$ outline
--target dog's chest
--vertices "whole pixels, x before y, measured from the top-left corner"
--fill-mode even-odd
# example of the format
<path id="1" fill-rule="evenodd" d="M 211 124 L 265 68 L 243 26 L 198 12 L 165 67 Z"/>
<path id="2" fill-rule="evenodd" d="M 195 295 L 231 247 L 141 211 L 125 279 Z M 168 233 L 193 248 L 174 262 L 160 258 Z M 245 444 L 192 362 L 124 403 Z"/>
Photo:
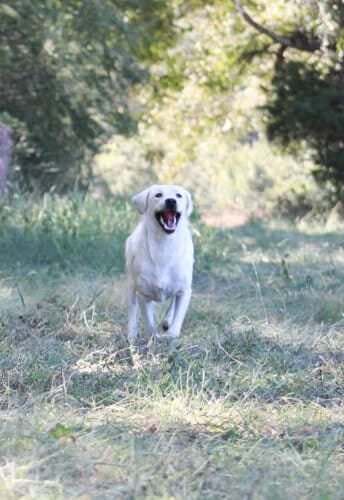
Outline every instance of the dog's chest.
<path id="1" fill-rule="evenodd" d="M 159 302 L 164 301 L 173 296 L 183 292 L 186 286 L 186 278 L 185 273 L 181 273 L 181 269 L 173 268 L 173 266 L 169 266 L 159 267 L 158 262 L 144 268 L 138 280 L 138 291 L 152 300 Z"/>

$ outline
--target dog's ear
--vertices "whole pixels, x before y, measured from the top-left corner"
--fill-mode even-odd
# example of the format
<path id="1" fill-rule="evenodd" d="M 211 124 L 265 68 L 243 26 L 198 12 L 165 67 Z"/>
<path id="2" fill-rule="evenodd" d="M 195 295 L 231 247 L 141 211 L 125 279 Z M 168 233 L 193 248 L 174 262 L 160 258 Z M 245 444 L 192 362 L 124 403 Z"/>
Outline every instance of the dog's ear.
<path id="1" fill-rule="evenodd" d="M 148 188 L 137 194 L 132 197 L 132 201 L 138 211 L 141 215 L 146 211 L 148 202 L 148 199 L 151 188 Z"/>
<path id="2" fill-rule="evenodd" d="M 183 191 L 185 191 L 186 199 L 186 208 L 187 216 L 190 216 L 192 212 L 193 209 L 192 198 L 191 194 L 186 190 Z"/>

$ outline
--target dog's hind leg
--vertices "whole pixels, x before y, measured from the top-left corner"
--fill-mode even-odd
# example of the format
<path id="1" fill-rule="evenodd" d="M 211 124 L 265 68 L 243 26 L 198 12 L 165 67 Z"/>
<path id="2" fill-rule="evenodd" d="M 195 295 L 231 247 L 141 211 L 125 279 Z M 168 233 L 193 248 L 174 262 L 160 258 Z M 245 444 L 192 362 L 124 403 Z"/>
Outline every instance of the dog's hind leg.
<path id="1" fill-rule="evenodd" d="M 171 324 L 173 319 L 175 308 L 176 297 L 172 297 L 170 304 L 166 312 L 162 323 L 162 327 L 164 331 L 167 331 Z"/>
<path id="2" fill-rule="evenodd" d="M 157 332 L 156 330 L 154 318 L 153 303 L 152 301 L 146 299 L 139 295 L 138 299 L 145 330 L 148 335 L 152 336 L 157 336 Z"/>
<path id="3" fill-rule="evenodd" d="M 128 340 L 132 340 L 137 338 L 137 303 L 138 305 L 137 295 L 136 291 L 132 288 L 128 286 L 126 294 L 127 298 L 128 316 Z"/>

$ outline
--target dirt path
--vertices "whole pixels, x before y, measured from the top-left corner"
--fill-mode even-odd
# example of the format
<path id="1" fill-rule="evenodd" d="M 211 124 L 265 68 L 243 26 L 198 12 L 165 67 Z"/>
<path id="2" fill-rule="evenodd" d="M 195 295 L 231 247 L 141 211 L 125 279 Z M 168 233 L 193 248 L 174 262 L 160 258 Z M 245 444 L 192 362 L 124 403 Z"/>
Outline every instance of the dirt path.
<path id="1" fill-rule="evenodd" d="M 246 224 L 250 219 L 249 215 L 239 211 L 232 210 L 227 210 L 227 211 L 217 214 L 206 215 L 202 217 L 203 221 L 208 225 L 216 227 L 229 228 L 238 227 Z"/>

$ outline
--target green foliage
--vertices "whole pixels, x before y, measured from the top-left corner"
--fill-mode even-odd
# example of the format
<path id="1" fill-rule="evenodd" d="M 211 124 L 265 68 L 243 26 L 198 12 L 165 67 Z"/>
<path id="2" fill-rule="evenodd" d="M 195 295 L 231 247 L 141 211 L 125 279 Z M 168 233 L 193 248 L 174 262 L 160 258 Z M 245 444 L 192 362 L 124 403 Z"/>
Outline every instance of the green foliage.
<path id="1" fill-rule="evenodd" d="M 133 177 L 139 178 L 146 165 L 150 175 L 142 176 L 142 181 L 163 177 L 169 182 L 198 163 L 207 147 L 212 150 L 207 159 L 210 174 L 201 167 L 192 182 L 207 189 L 213 182 L 224 186 L 233 169 L 229 159 L 222 165 L 222 153 L 216 159 L 217 151 L 234 151 L 237 142 L 251 144 L 265 132 L 284 149 L 289 146 L 292 154 L 302 152 L 307 179 L 309 158 L 316 164 L 314 170 L 315 178 L 326 186 L 331 181 L 336 198 L 340 197 L 343 183 L 343 147 L 341 133 L 343 126 L 343 8 L 340 0 L 275 1 L 259 0 L 226 2 L 222 0 L 181 2 L 177 0 L 107 0 L 103 2 L 74 0 L 67 3 L 60 1 L 15 0 L 0 5 L 1 48 L 0 119 L 13 128 L 16 147 L 16 162 L 24 181 L 30 185 L 37 178 L 46 188 L 56 183 L 59 188 L 87 183 L 92 175 L 94 154 L 111 137 L 138 135 L 140 163 Z M 129 151 L 127 162 L 117 176 L 120 185 L 130 172 L 133 153 Z M 257 165 L 257 183 L 266 188 L 264 166 Z M 214 189 L 214 197 L 219 198 L 219 190 Z"/>
<path id="2" fill-rule="evenodd" d="M 152 69 L 153 79 L 160 93 L 150 94 L 147 100 L 150 106 L 143 141 L 148 142 L 147 153 L 153 164 L 160 164 L 174 176 L 188 163 L 199 162 L 198 152 L 212 134 L 217 135 L 220 145 L 234 140 L 247 141 L 251 133 L 267 133 L 283 151 L 288 147 L 290 152 L 301 160 L 312 160 L 314 164 L 313 172 L 316 179 L 338 199 L 343 185 L 343 9 L 342 2 L 306 0 L 306 2 L 277 0 L 272 4 L 266 0 L 247 2 L 237 0 L 231 3 L 219 1 L 196 6 L 193 10 L 186 9 L 180 23 L 183 29 L 174 48 L 169 51 L 163 64 Z M 176 142 L 171 152 L 166 148 L 167 140 Z M 306 177 L 310 177 L 306 161 L 300 169 L 305 168 Z M 157 145 L 160 135 L 164 134 L 163 146 Z M 232 168 L 228 161 L 221 174 Z M 150 133 L 154 139 L 155 147 L 149 141 Z M 198 178 L 202 178 L 204 170 L 201 166 Z M 240 5 L 246 15 L 241 15 Z"/>
<path id="3" fill-rule="evenodd" d="M 49 435 L 55 439 L 59 439 L 67 436 L 71 436 L 72 434 L 72 430 L 64 425 L 60 423 L 58 423 L 49 431 Z"/>
<path id="4" fill-rule="evenodd" d="M 343 75 L 337 71 L 332 71 L 324 77 L 316 68 L 299 62 L 289 61 L 278 67 L 272 80 L 272 86 L 274 93 L 274 97 L 266 107 L 269 114 L 269 119 L 267 127 L 268 135 L 271 139 L 280 139 L 285 146 L 293 143 L 306 141 L 309 148 L 318 167 L 314 172 L 318 180 L 323 182 L 329 180 L 336 186 L 336 199 L 340 198 L 341 190 L 344 185 L 344 144 L 343 140 L 344 120 L 344 88 L 342 80 Z"/>
<path id="5" fill-rule="evenodd" d="M 313 159 L 316 165 L 313 173 L 316 179 L 324 184 L 329 181 L 334 187 L 334 199 L 341 199 L 344 184 L 343 121 L 344 99 L 343 81 L 344 75 L 343 42 L 343 6 L 341 1 L 324 0 L 320 1 L 309 0 L 302 3 L 295 1 L 289 2 L 285 9 L 285 3 L 278 2 L 272 11 L 270 2 L 260 1 L 248 4 L 250 11 L 244 19 L 257 36 L 246 43 L 242 53 L 252 55 L 261 63 L 270 65 L 271 70 L 270 77 L 263 81 L 267 98 L 265 120 L 268 137 L 287 146 L 292 146 L 294 152 L 300 151 Z M 264 39 L 266 44 L 266 49 L 262 51 L 260 45 Z M 235 2 L 242 6 L 246 2 Z M 248 66 L 246 73 L 252 71 Z M 249 57 L 250 65 L 253 57 Z"/>
<path id="6" fill-rule="evenodd" d="M 77 176 L 81 183 L 88 180 L 90 173 L 90 159 L 102 142 L 113 133 L 131 134 L 137 126 L 130 112 L 130 89 L 140 82 L 147 81 L 148 71 L 139 63 L 142 59 L 149 58 L 157 37 L 165 39 L 164 47 L 173 39 L 173 27 L 170 9 L 164 0 L 146 1 L 116 1 L 108 0 L 104 2 L 74 0 L 67 3 L 56 0 L 41 3 L 36 0 L 14 0 L 10 5 L 6 3 L 0 6 L 0 28 L 1 36 L 0 59 L 1 69 L 0 92 L 0 119 L 15 129 L 16 163 L 20 166 L 23 179 L 27 185 L 36 178 L 47 188 L 57 181 L 60 188 L 73 185 Z"/>
<path id="7" fill-rule="evenodd" d="M 113 137 L 102 154 L 96 156 L 94 173 L 105 180 L 113 195 L 131 195 L 152 183 L 177 183 L 187 186 L 191 191 L 199 211 L 204 217 L 222 215 L 229 224 L 237 222 L 259 214 L 273 211 L 282 215 L 297 217 L 309 212 L 322 216 L 327 213 L 331 204 L 327 198 L 327 190 L 319 188 L 311 174 L 314 163 L 308 160 L 298 160 L 291 154 L 281 154 L 280 150 L 262 137 L 252 143 L 234 140 L 231 132 L 225 132 L 214 126 L 212 133 L 198 133 L 191 129 L 187 121 L 183 121 L 183 112 L 190 100 L 187 95 L 180 95 L 179 108 L 174 110 L 166 104 L 161 108 L 161 116 L 155 118 L 160 121 L 143 131 L 137 136 L 128 139 L 118 136 Z M 188 109 L 188 116 L 190 120 L 196 119 L 197 112 L 198 96 L 193 94 L 193 103 L 196 109 Z M 245 129 L 246 125 L 237 123 L 238 127 Z M 178 136 L 173 132 L 178 129 Z M 205 108 L 207 103 L 203 101 Z"/>
<path id="8" fill-rule="evenodd" d="M 72 196 L 64 198 L 46 194 L 42 200 L 38 202 L 33 199 L 24 200 L 19 198 L 12 200 L 11 205 L 1 205 L 0 228 L 0 250 L 3 257 L 3 262 L 9 270 L 22 268 L 25 273 L 33 266 L 44 266 L 51 271 L 61 268 L 68 272 L 81 266 L 88 266 L 101 272 L 121 272 L 124 267 L 124 242 L 136 218 L 136 212 L 125 199 L 119 197 L 104 204 L 87 196 Z"/>

